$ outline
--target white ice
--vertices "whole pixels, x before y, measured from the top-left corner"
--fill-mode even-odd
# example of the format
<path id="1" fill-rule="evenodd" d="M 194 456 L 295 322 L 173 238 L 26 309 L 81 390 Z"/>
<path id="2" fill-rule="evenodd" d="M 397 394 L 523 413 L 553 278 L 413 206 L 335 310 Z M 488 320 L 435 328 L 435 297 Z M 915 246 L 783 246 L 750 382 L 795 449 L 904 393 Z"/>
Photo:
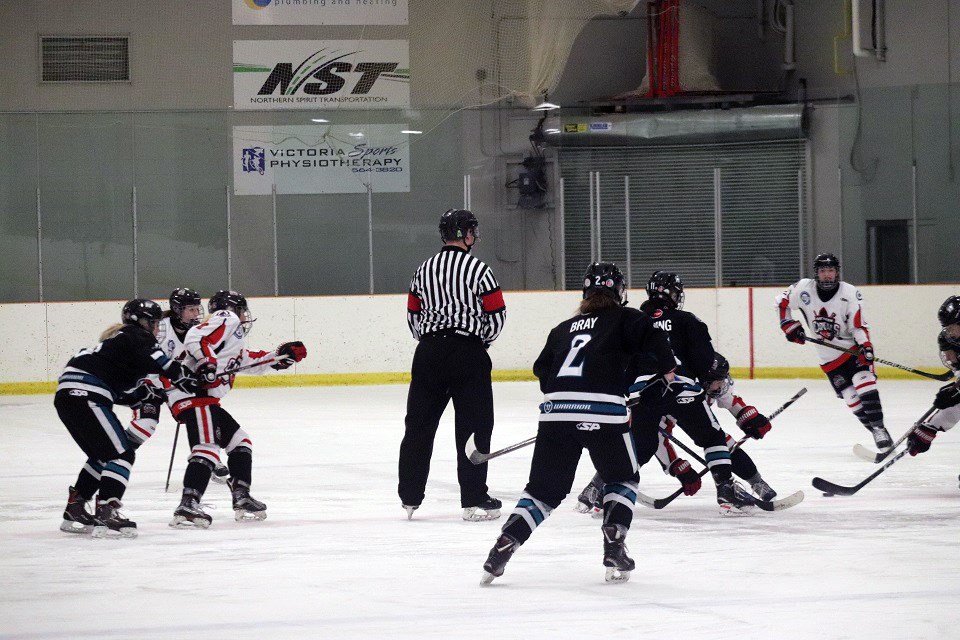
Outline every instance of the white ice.
<path id="1" fill-rule="evenodd" d="M 780 417 L 765 440 L 746 444 L 765 477 L 783 496 L 801 488 L 808 498 L 794 509 L 746 518 L 720 518 L 709 483 L 694 498 L 683 497 L 659 512 L 639 506 L 627 542 L 639 568 L 625 585 L 604 584 L 598 521 L 572 511 L 575 495 L 593 473 L 584 455 L 573 492 L 511 560 L 503 577 L 481 589 L 482 564 L 504 521 L 469 523 L 461 520 L 456 481 L 451 407 L 440 426 L 425 503 L 409 522 L 396 496 L 397 451 L 403 431 L 406 386 L 235 390 L 223 403 L 254 438 L 254 496 L 269 504 L 267 521 L 235 523 L 225 486 L 211 484 L 205 499 L 215 506 L 213 527 L 205 531 L 173 530 L 167 525 L 177 501 L 188 448 L 181 432 L 170 494 L 163 491 L 174 431 L 167 414 L 156 437 L 141 449 L 125 499 L 126 514 L 139 523 L 136 540 L 100 540 L 59 532 L 60 512 L 84 457 L 56 417 L 50 396 L 0 396 L 0 637 L 9 638 L 423 638 L 777 638 L 960 638 L 960 488 L 960 429 L 939 436 L 928 454 L 903 458 L 855 496 L 825 498 L 809 485 L 814 475 L 852 486 L 877 467 L 852 455 L 852 444 L 873 441 L 823 380 L 739 381 L 738 392 L 767 413 L 805 385 L 810 392 Z M 539 394 L 535 383 L 498 383 L 494 387 L 496 415 L 493 447 L 501 448 L 535 434 Z M 896 438 L 928 407 L 938 386 L 922 381 L 880 381 L 887 424 Z M 490 462 L 490 493 L 503 499 L 506 518 L 526 481 L 532 447 Z M 653 462 L 641 470 L 641 490 L 654 497 L 665 496 L 679 485 Z M 720 421 L 739 437 L 730 415 Z"/>

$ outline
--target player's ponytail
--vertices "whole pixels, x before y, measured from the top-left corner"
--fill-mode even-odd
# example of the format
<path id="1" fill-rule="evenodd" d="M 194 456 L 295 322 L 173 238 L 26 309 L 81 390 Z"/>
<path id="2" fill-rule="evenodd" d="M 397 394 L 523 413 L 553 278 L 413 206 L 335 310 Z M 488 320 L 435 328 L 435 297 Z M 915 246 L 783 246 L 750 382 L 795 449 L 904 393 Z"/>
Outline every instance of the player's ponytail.
<path id="1" fill-rule="evenodd" d="M 102 342 L 114 336 L 123 328 L 124 324 L 118 323 L 112 325 L 103 331 L 100 335 L 99 340 Z"/>
<path id="2" fill-rule="evenodd" d="M 579 314 L 584 315 L 598 312 L 605 309 L 618 307 L 621 305 L 615 299 L 598 291 L 593 291 L 587 297 L 581 300 L 578 310 Z"/>

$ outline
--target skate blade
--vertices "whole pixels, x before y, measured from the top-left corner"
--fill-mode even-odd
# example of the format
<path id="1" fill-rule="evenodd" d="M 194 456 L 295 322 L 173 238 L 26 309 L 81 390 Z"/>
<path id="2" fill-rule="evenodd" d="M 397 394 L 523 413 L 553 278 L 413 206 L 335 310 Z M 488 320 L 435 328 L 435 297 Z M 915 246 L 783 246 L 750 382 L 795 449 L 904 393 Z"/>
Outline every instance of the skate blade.
<path id="1" fill-rule="evenodd" d="M 112 539 L 127 538 L 131 539 L 137 537 L 137 528 L 127 527 L 116 530 L 111 529 L 105 526 L 95 526 L 91 534 L 93 538 L 101 538 Z"/>
<path id="2" fill-rule="evenodd" d="M 604 511 L 601 509 L 593 508 L 591 513 L 591 517 L 595 519 L 602 519 L 604 516 Z"/>
<path id="3" fill-rule="evenodd" d="M 574 507 L 574 511 L 584 514 L 590 513 L 592 510 L 592 506 L 578 501 Z"/>
<path id="4" fill-rule="evenodd" d="M 487 511 L 478 510 L 477 506 L 476 507 L 464 508 L 463 515 L 463 520 L 468 521 L 487 521 L 499 519 L 501 516 L 500 510 L 498 509 Z"/>
<path id="5" fill-rule="evenodd" d="M 174 517 L 169 524 L 170 527 L 184 529 L 208 529 L 211 523 L 209 521 L 202 519 L 192 521 L 183 516 L 174 516 Z"/>
<path id="6" fill-rule="evenodd" d="M 752 512 L 745 510 L 745 508 L 741 508 L 734 505 L 724 504 L 726 505 L 719 505 L 719 512 L 721 516 L 728 517 L 749 517 L 753 515 Z"/>
<path id="7" fill-rule="evenodd" d="M 212 473 L 211 477 L 211 481 L 218 484 L 222 485 L 226 485 L 228 476 L 218 476 Z"/>
<path id="8" fill-rule="evenodd" d="M 609 583 L 620 583 L 627 582 L 630 577 L 631 571 L 626 571 L 620 570 L 615 567 L 606 567 L 605 581 Z"/>
<path id="9" fill-rule="evenodd" d="M 485 571 L 483 576 L 480 582 L 480 586 L 486 586 L 491 584 L 496 577 L 490 573 Z"/>
<path id="10" fill-rule="evenodd" d="M 264 521 L 267 517 L 267 511 L 252 512 L 244 510 L 235 510 L 235 521 L 239 522 L 244 521 Z"/>
<path id="11" fill-rule="evenodd" d="M 93 525 L 85 525 L 75 521 L 63 520 L 60 526 L 60 531 L 77 534 L 91 534 L 94 527 Z"/>

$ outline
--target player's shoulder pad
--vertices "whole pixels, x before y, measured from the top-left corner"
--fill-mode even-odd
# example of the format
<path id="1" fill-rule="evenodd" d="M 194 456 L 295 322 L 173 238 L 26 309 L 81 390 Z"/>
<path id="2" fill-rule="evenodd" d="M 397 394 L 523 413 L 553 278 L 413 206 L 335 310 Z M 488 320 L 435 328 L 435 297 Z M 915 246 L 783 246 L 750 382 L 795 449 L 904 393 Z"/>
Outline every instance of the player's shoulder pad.
<path id="1" fill-rule="evenodd" d="M 841 281 L 838 293 L 839 295 L 849 301 L 855 300 L 859 302 L 863 300 L 862 294 L 857 287 L 844 281 Z"/>

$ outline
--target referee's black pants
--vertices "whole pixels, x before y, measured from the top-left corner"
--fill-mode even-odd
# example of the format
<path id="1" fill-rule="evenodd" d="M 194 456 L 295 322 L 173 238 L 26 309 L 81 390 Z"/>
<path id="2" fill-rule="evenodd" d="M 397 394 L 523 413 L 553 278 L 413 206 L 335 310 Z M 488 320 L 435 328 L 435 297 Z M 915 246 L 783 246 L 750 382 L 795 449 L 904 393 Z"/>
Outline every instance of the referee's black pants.
<path id="1" fill-rule="evenodd" d="M 413 360 L 411 382 L 408 394 L 405 434 L 400 446 L 398 495 L 404 505 L 419 506 L 424 497 L 434 442 L 440 419 L 448 403 L 452 399 L 455 412 L 455 431 L 458 477 L 462 507 L 478 506 L 487 496 L 487 464 L 473 465 L 464 454 L 464 447 L 470 435 L 474 434 L 478 450 L 489 451 L 494 418 L 491 376 L 491 360 L 479 338 L 454 335 L 425 335 L 418 344 Z"/>

